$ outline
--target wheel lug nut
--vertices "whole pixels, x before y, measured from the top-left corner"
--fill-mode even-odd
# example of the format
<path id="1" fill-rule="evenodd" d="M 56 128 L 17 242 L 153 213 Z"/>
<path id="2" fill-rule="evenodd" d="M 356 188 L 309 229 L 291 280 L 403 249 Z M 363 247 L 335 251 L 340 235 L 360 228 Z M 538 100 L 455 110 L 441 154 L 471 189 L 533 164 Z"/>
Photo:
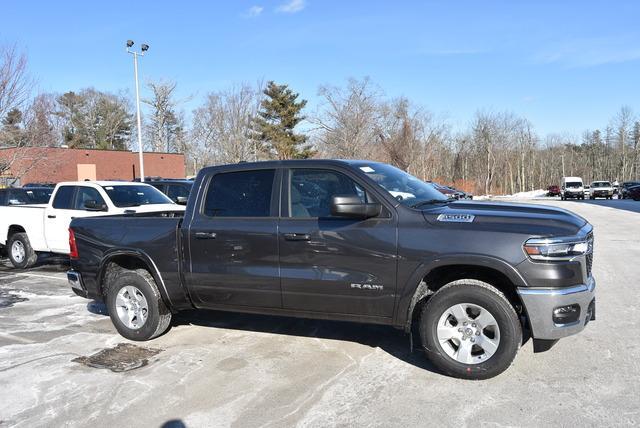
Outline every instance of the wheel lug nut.
<path id="1" fill-rule="evenodd" d="M 478 331 L 476 331 L 475 335 L 478 336 L 480 335 L 480 332 Z"/>
<path id="2" fill-rule="evenodd" d="M 458 332 L 462 332 L 464 330 L 462 328 L 458 328 Z"/>
<path id="3" fill-rule="evenodd" d="M 476 341 L 474 340 L 476 339 L 472 338 L 470 340 L 472 343 Z"/>
<path id="4" fill-rule="evenodd" d="M 475 329 L 476 325 L 475 322 L 474 324 L 473 322 L 472 327 L 474 327 Z"/>
<path id="5" fill-rule="evenodd" d="M 468 323 L 467 322 L 463 322 L 463 325 L 466 326 L 467 326 Z"/>

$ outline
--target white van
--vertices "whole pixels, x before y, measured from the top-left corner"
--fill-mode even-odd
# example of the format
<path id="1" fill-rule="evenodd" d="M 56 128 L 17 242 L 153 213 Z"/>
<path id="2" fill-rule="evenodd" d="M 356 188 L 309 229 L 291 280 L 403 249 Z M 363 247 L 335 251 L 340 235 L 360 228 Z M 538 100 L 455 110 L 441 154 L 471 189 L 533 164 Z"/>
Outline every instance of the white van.
<path id="1" fill-rule="evenodd" d="M 584 199 L 584 188 L 582 179 L 579 177 L 563 177 L 561 183 L 561 199 L 565 200 L 569 198 Z"/>

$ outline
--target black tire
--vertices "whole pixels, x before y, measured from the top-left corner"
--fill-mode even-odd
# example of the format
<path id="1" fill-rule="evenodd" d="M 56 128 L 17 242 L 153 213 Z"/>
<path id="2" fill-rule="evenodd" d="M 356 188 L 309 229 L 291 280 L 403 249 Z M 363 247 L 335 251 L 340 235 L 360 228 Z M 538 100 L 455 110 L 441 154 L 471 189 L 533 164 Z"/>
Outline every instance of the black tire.
<path id="1" fill-rule="evenodd" d="M 514 309 L 503 293 L 488 283 L 476 280 L 465 279 L 452 282 L 439 289 L 428 301 L 424 306 L 420 318 L 420 334 L 423 347 L 429 359 L 440 369 L 448 375 L 459 378 L 477 380 L 492 378 L 505 371 L 512 363 L 522 343 L 522 327 Z M 500 341 L 494 354 L 484 361 L 474 364 L 466 364 L 458 361 L 446 354 L 437 337 L 437 329 L 440 318 L 448 309 L 457 304 L 465 303 L 477 305 L 487 310 L 494 318 L 500 331 Z"/>
<path id="2" fill-rule="evenodd" d="M 171 319 L 171 313 L 163 301 L 154 279 L 149 272 L 143 269 L 120 271 L 108 285 L 106 292 L 106 302 L 108 311 L 113 324 L 121 335 L 129 340 L 140 341 L 144 341 L 152 339 L 162 334 L 168 329 Z M 135 286 L 144 296 L 148 305 L 147 318 L 143 325 L 136 329 L 129 327 L 122 322 L 117 313 L 116 299 L 120 290 L 127 286 Z"/>
<path id="3" fill-rule="evenodd" d="M 14 233 L 9 239 L 7 243 L 7 249 L 6 247 L 7 254 L 14 268 L 25 269 L 32 267 L 37 261 L 37 254 L 31 246 L 27 234 L 23 232 L 18 233 Z M 21 245 L 24 251 L 24 255 L 21 259 L 15 256 L 13 251 L 14 245 Z"/>

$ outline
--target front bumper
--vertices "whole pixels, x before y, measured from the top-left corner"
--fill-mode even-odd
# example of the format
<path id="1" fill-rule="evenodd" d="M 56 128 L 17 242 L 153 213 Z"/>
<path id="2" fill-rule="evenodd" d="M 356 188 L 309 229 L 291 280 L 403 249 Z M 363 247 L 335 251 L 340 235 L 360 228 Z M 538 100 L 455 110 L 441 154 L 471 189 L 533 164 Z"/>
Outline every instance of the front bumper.
<path id="1" fill-rule="evenodd" d="M 591 276 L 587 283 L 565 288 L 545 289 L 519 287 L 517 291 L 525 307 L 528 317 L 532 335 L 534 339 L 554 340 L 578 333 L 584 329 L 588 322 L 595 319 L 595 292 L 596 282 Z M 554 321 L 554 310 L 572 305 L 579 305 L 579 314 L 576 320 L 566 323 L 559 323 Z"/>
<path id="2" fill-rule="evenodd" d="M 88 298 L 88 292 L 82 280 L 82 277 L 80 273 L 70 269 L 67 273 L 67 278 L 68 282 L 71 287 L 73 292 L 77 295 L 83 297 Z"/>

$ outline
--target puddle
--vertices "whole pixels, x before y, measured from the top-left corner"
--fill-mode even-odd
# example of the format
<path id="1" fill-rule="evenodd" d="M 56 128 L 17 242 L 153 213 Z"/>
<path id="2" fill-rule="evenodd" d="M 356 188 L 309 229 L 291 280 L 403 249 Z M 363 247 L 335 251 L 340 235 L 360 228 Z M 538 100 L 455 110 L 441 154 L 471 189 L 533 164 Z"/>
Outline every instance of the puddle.
<path id="1" fill-rule="evenodd" d="M 112 348 L 104 349 L 92 355 L 79 357 L 72 360 L 73 362 L 77 362 L 93 368 L 101 368 L 108 369 L 114 372 L 123 372 L 133 370 L 148 365 L 148 359 L 163 351 L 160 349 L 147 348 L 129 344 L 122 343 Z"/>
<path id="2" fill-rule="evenodd" d="M 11 307 L 16 303 L 28 301 L 28 299 L 17 295 L 11 290 L 0 290 L 0 308 L 4 308 Z"/>

